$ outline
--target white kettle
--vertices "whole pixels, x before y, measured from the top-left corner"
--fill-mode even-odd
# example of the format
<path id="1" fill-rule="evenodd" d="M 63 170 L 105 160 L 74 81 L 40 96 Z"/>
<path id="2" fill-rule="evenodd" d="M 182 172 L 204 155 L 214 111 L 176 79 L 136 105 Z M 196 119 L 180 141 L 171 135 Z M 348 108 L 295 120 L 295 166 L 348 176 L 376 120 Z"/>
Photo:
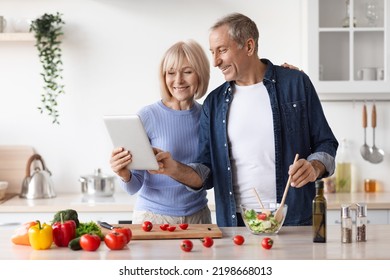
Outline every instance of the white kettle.
<path id="1" fill-rule="evenodd" d="M 19 196 L 22 198 L 33 199 L 48 198 L 52 198 L 56 196 L 53 186 L 53 182 L 51 178 L 51 173 L 46 167 L 42 158 L 39 154 L 33 154 L 29 159 L 27 163 L 26 170 L 26 176 L 23 181 L 21 194 Z M 36 160 L 41 161 L 42 168 L 36 167 L 31 175 L 31 164 Z"/>

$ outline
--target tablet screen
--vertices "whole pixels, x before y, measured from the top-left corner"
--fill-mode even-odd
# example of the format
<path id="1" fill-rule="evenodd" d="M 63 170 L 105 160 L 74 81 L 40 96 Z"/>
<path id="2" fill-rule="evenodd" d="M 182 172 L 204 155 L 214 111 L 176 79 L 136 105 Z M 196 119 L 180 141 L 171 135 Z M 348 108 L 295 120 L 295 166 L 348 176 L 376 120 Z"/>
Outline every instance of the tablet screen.
<path id="1" fill-rule="evenodd" d="M 104 116 L 104 121 L 114 147 L 123 147 L 132 153 L 132 161 L 128 166 L 129 169 L 140 170 L 158 170 L 158 165 L 152 147 L 141 120 L 138 115 L 123 115 L 119 116 Z"/>

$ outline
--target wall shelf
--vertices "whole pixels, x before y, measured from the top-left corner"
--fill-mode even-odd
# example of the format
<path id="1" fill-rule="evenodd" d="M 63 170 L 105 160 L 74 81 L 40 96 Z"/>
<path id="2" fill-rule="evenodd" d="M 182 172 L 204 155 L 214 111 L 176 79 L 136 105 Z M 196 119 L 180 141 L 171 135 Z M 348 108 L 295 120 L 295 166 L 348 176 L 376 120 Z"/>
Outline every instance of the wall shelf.
<path id="1" fill-rule="evenodd" d="M 0 41 L 35 41 L 34 34 L 32 33 L 0 33 Z"/>

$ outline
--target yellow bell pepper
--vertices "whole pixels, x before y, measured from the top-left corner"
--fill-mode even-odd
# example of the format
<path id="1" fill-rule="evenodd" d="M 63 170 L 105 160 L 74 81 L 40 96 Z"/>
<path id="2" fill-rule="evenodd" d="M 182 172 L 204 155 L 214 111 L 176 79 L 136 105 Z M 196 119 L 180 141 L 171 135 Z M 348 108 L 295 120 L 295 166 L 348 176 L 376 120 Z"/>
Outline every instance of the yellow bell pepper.
<path id="1" fill-rule="evenodd" d="M 28 232 L 29 240 L 30 243 L 32 248 L 36 250 L 42 250 L 49 249 L 51 246 L 53 242 L 53 233 L 52 226 L 48 224 L 44 223 L 41 225 L 40 221 L 37 221 L 37 224 L 29 228 Z"/>

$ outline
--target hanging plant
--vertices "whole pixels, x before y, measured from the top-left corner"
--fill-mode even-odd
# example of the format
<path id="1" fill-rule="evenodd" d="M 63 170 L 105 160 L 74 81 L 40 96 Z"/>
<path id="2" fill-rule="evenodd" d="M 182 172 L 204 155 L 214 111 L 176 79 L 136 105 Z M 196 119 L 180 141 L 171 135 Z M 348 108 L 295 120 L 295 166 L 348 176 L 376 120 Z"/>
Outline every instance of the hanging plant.
<path id="1" fill-rule="evenodd" d="M 64 85 L 60 82 L 63 80 L 62 73 L 62 60 L 60 43 L 61 44 L 60 36 L 63 35 L 62 26 L 65 22 L 61 18 L 62 14 L 58 13 L 56 14 L 45 14 L 31 23 L 30 27 L 30 31 L 33 31 L 36 41 L 35 45 L 39 53 L 39 58 L 43 69 L 41 73 L 44 83 L 41 104 L 38 108 L 41 113 L 47 112 L 49 116 L 53 118 L 53 123 L 59 124 L 58 118 L 59 116 L 57 99 L 59 95 L 64 94 Z"/>

